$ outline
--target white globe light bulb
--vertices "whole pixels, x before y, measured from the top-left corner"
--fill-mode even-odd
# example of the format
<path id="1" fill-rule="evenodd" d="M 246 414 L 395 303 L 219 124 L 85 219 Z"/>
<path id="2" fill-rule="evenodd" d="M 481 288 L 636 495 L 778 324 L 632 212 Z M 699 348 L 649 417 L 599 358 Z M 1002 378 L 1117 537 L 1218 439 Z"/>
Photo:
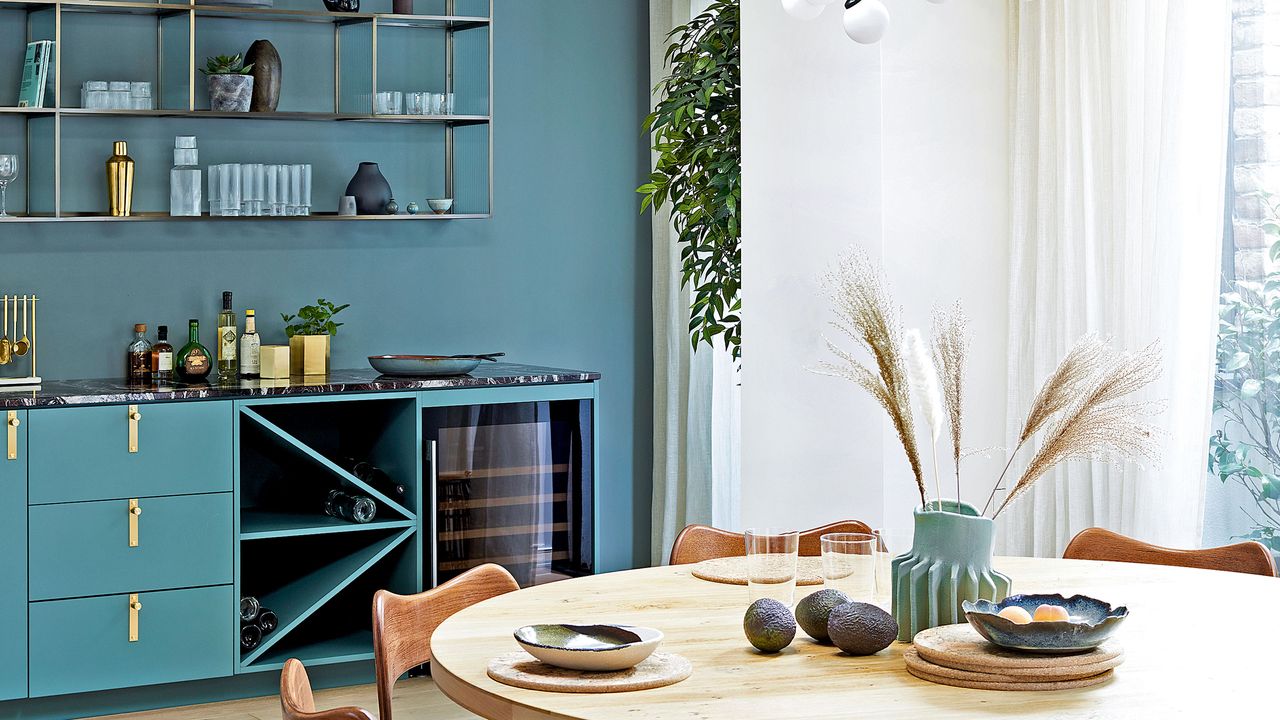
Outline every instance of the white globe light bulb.
<path id="1" fill-rule="evenodd" d="M 782 4 L 785 11 L 792 16 L 804 20 L 809 20 L 814 19 L 821 15 L 824 9 L 824 5 L 817 5 L 807 0 L 782 0 Z"/>
<path id="2" fill-rule="evenodd" d="M 854 41 L 863 44 L 874 44 L 882 39 L 887 29 L 890 17 L 887 9 L 881 0 L 861 0 L 855 5 L 845 10 L 843 17 L 843 24 L 846 34 Z"/>
<path id="3" fill-rule="evenodd" d="M 811 4 L 818 5 L 829 5 L 833 4 L 837 2 L 843 2 L 843 0 L 808 0 Z"/>

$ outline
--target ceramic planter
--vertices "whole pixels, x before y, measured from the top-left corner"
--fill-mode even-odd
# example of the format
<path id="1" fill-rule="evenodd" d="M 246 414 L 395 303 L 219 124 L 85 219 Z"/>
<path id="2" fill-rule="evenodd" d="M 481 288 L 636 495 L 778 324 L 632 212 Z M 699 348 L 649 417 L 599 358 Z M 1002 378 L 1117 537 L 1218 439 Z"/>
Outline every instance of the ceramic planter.
<path id="1" fill-rule="evenodd" d="M 290 374 L 295 375 L 327 375 L 329 367 L 330 335 L 295 335 L 289 338 L 289 352 Z"/>
<path id="2" fill-rule="evenodd" d="M 208 80 L 210 100 L 210 109 L 215 112 L 248 112 L 253 96 L 254 77 L 250 75 L 236 74 L 216 74 L 208 76 Z"/>
<path id="3" fill-rule="evenodd" d="M 1008 577 L 992 569 L 994 523 L 967 503 L 947 500 L 942 502 L 943 511 L 915 510 L 913 543 L 911 551 L 892 560 L 892 584 L 893 614 L 899 626 L 899 641 L 910 642 L 917 632 L 932 627 L 966 622 L 962 602 L 983 599 L 999 602 L 1009 594 L 1011 585 Z"/>

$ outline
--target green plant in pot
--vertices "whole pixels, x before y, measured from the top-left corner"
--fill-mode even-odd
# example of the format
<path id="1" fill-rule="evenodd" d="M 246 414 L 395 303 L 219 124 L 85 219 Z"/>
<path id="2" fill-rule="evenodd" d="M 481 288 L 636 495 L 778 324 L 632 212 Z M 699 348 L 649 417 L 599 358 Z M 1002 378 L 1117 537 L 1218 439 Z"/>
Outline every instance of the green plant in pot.
<path id="1" fill-rule="evenodd" d="M 333 318 L 350 304 L 336 305 L 320 297 L 314 305 L 307 305 L 300 308 L 296 315 L 280 314 L 286 325 L 285 332 L 289 339 L 291 375 L 328 375 L 331 338 L 344 323 L 335 322 Z"/>
<path id="2" fill-rule="evenodd" d="M 966 600 L 1001 600 L 1010 593 L 1010 579 L 993 568 L 994 519 L 1057 464 L 1074 459 L 1104 460 L 1154 459 L 1157 433 L 1141 419 L 1157 407 L 1128 397 L 1161 374 L 1158 343 L 1136 352 L 1113 351 L 1104 340 L 1088 334 L 1077 343 L 1038 391 L 1007 461 L 982 510 L 960 500 L 965 366 L 971 340 L 960 304 L 933 314 L 932 342 L 928 348 L 918 330 L 903 330 L 900 309 L 890 298 L 883 273 L 861 250 L 845 255 L 824 281 L 838 318 L 831 325 L 874 358 L 870 368 L 852 353 L 826 338 L 826 344 L 839 361 L 820 363 L 816 372 L 849 379 L 872 395 L 889 416 L 912 471 L 921 504 L 915 509 L 912 550 L 892 560 L 893 613 L 899 625 L 899 641 L 910 641 L 921 629 L 966 621 L 960 604 Z M 943 498 L 936 456 L 944 425 L 949 427 L 956 499 Z M 927 423 L 934 490 L 930 499 L 913 411 L 914 396 Z M 1021 450 L 1035 447 L 1019 476 L 990 517 L 986 514 Z"/>
<path id="3" fill-rule="evenodd" d="M 206 67 L 200 70 L 208 79 L 210 110 L 217 112 L 249 112 L 253 94 L 254 78 L 250 74 L 253 68 L 253 64 L 245 65 L 240 54 L 230 56 L 222 55 L 207 58 Z"/>

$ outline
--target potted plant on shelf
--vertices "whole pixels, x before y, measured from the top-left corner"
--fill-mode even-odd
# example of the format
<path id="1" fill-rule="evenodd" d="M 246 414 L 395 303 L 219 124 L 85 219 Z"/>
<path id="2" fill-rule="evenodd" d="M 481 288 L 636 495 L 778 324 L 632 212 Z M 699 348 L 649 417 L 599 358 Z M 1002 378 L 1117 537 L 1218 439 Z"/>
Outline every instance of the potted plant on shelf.
<path id="1" fill-rule="evenodd" d="M 249 112 L 253 94 L 254 79 L 250 73 L 254 65 L 245 65 L 240 54 L 232 56 L 223 55 L 207 58 L 206 67 L 201 70 L 208 78 L 210 109 L 216 112 Z"/>
<path id="2" fill-rule="evenodd" d="M 349 307 L 349 303 L 338 306 L 320 297 L 315 305 L 302 306 L 296 315 L 281 314 L 289 340 L 290 354 L 290 371 L 292 375 L 327 375 L 329 367 L 330 339 L 344 323 L 333 322 L 334 316 Z"/>

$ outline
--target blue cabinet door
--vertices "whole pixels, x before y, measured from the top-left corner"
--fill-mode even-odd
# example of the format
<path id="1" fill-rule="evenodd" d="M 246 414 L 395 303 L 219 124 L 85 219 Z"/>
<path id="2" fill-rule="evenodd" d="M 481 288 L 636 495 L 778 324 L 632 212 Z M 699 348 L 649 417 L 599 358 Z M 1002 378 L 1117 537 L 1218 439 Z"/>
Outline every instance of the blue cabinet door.
<path id="1" fill-rule="evenodd" d="M 0 701 L 27 697 L 27 434 L 25 411 L 0 411 L 5 424 L 0 434 Z M 9 440 L 11 430 L 14 442 L 11 448 Z M 16 427 L 9 424 L 15 420 L 19 423 Z"/>
<path id="2" fill-rule="evenodd" d="M 224 492 L 232 490 L 232 404 L 228 401 L 140 404 L 136 453 L 129 450 L 130 419 L 128 405 L 42 409 L 29 411 L 30 503 L 39 504 L 203 493 Z"/>

